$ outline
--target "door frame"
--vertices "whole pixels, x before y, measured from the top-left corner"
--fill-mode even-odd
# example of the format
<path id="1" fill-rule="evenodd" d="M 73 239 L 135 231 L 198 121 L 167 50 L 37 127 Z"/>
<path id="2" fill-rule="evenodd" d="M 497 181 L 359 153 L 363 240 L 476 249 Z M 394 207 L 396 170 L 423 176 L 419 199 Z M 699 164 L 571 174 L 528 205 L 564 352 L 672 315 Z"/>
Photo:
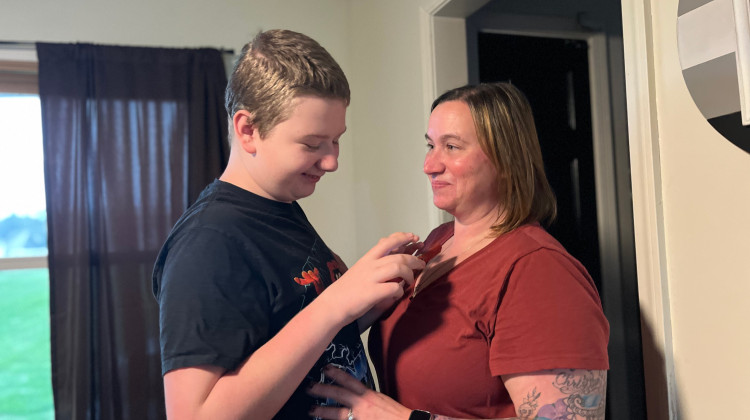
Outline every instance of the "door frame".
<path id="1" fill-rule="evenodd" d="M 666 420 L 677 415 L 677 396 L 675 384 L 664 230 L 663 210 L 660 205 L 661 201 L 660 163 L 651 49 L 650 0 L 621 0 L 623 27 L 623 51 L 624 55 L 631 182 L 639 300 L 641 318 L 647 413 L 650 420 Z M 422 49 L 424 103 L 427 110 L 439 92 L 468 83 L 466 36 L 466 18 L 491 0 L 423 0 L 420 9 L 420 25 Z M 431 226 L 448 219 L 444 213 L 436 209 L 430 215 Z M 592 92 L 609 91 L 601 86 L 607 81 L 598 77 L 592 83 Z M 592 120 L 596 109 L 601 100 L 592 98 Z M 609 146 L 595 146 L 603 153 L 612 148 L 611 141 Z M 439 40 L 458 40 L 446 43 Z M 611 109 L 609 104 L 603 109 Z"/>
<path id="2" fill-rule="evenodd" d="M 595 188 L 597 200 L 597 220 L 602 283 L 615 285 L 621 283 L 620 242 L 618 225 L 615 168 L 609 87 L 609 77 L 606 34 L 599 32 L 584 32 L 576 28 L 575 21 L 539 19 L 532 16 L 512 15 L 502 15 L 496 23 L 504 29 L 475 28 L 484 32 L 513 35 L 582 40 L 588 42 L 588 52 L 593 146 L 595 178 Z M 478 75 L 470 75 L 468 64 L 469 59 L 476 61 L 476 52 L 468 49 L 466 39 L 466 16 L 446 16 L 438 14 L 441 9 L 429 12 L 423 8 L 423 46 L 425 85 L 425 108 L 429 110 L 432 100 L 445 90 L 478 80 Z M 449 215 L 436 209 L 433 225 L 449 220 Z M 446 7 L 455 2 L 441 0 L 435 3 Z M 455 8 L 462 12 L 468 12 L 467 8 Z M 550 29 L 539 30 L 539 26 Z"/>
<path id="3" fill-rule="evenodd" d="M 625 62 L 627 106 L 636 253 L 641 321 L 645 331 L 649 330 L 652 342 L 648 343 L 644 340 L 643 352 L 648 418 L 655 420 L 676 419 L 679 415 L 678 398 L 674 366 L 670 304 L 661 184 L 661 168 L 658 135 L 658 121 L 656 113 L 651 14 L 651 0 L 622 0 L 623 44 Z"/>
<path id="4" fill-rule="evenodd" d="M 501 17 L 504 29 L 476 28 L 476 32 L 560 39 L 571 39 L 585 41 L 588 45 L 588 62 L 595 185 L 601 280 L 603 284 L 617 285 L 621 283 L 620 243 L 617 213 L 616 180 L 611 115 L 610 110 L 609 77 L 606 34 L 599 32 L 586 32 L 565 29 L 539 30 L 534 18 L 527 16 L 506 15 Z M 469 51 L 469 60 L 477 61 L 476 51 Z M 469 75 L 470 82 L 478 81 L 478 75 Z"/>

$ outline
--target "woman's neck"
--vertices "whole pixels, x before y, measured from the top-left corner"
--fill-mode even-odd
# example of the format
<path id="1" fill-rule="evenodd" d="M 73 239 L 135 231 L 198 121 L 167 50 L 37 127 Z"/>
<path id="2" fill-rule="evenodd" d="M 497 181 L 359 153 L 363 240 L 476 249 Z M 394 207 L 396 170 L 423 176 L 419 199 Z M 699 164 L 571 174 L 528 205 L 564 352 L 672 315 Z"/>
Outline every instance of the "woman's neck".
<path id="1" fill-rule="evenodd" d="M 466 216 L 462 217 L 458 215 L 455 216 L 454 225 L 454 243 L 459 242 L 476 241 L 483 237 L 491 236 L 491 227 L 500 221 L 499 210 L 499 206 L 495 206 L 490 209 L 478 214 L 476 212 L 470 216 Z"/>

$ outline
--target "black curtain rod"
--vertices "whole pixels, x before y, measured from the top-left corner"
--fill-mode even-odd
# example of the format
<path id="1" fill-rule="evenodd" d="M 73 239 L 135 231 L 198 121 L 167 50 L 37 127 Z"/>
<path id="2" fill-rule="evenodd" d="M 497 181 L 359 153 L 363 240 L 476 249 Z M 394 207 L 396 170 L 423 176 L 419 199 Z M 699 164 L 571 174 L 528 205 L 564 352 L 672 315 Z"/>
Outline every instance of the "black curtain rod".
<path id="1" fill-rule="evenodd" d="M 0 46 L 12 46 L 24 48 L 35 48 L 35 43 L 33 42 L 19 41 L 0 41 Z"/>
<path id="2" fill-rule="evenodd" d="M 36 47 L 36 43 L 27 41 L 0 41 L 0 46 L 6 46 L 32 49 Z M 234 49 L 215 48 L 225 54 L 234 55 Z"/>

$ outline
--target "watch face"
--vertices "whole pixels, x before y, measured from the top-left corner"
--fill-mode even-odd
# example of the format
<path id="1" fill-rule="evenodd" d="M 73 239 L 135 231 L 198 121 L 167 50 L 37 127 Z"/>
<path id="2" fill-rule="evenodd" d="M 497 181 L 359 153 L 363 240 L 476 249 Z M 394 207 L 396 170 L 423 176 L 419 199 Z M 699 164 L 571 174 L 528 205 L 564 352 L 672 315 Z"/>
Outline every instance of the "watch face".
<path id="1" fill-rule="evenodd" d="M 432 416 L 430 412 L 419 410 L 413 410 L 410 415 L 409 420 L 431 420 Z"/>

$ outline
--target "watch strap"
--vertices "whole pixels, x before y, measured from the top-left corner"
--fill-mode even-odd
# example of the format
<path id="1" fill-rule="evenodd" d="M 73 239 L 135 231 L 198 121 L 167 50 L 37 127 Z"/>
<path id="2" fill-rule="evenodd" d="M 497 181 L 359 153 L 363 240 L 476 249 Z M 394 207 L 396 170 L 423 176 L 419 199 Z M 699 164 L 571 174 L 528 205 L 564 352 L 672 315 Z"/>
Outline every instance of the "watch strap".
<path id="1" fill-rule="evenodd" d="M 412 411 L 409 417 L 409 420 L 433 420 L 433 417 L 431 413 L 427 411 L 421 410 L 412 410 Z"/>

